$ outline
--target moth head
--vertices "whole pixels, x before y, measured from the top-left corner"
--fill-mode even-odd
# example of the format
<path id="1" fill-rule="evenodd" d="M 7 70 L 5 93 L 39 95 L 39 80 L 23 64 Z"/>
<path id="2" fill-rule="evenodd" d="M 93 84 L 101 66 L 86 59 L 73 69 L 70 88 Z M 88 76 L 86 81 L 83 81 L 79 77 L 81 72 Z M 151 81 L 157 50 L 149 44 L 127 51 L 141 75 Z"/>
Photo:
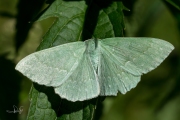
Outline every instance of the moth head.
<path id="1" fill-rule="evenodd" d="M 88 52 L 91 52 L 95 50 L 96 48 L 97 50 L 98 44 L 98 40 L 96 39 L 90 39 L 85 41 L 86 47 Z"/>

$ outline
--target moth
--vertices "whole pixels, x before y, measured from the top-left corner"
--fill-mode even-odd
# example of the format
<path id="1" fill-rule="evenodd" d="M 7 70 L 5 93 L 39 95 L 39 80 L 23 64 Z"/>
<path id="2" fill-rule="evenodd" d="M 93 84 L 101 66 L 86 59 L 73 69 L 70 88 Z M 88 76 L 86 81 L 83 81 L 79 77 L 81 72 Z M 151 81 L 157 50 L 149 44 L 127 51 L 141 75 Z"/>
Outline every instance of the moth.
<path id="1" fill-rule="evenodd" d="M 90 39 L 83 42 L 81 41 L 64 44 L 54 47 L 39 51 L 31 54 L 21 60 L 17 65 L 15 69 L 19 71 L 26 76 L 31 80 L 41 85 L 50 86 L 54 88 L 55 92 L 62 98 L 64 98 L 70 101 L 82 101 L 94 98 L 98 96 L 115 96 L 119 92 L 124 94 L 136 86 L 140 80 L 141 75 L 146 73 L 156 68 L 170 53 L 174 49 L 173 45 L 166 41 L 154 38 L 147 38 L 125 37 L 114 37 L 116 38 L 96 39 Z"/>

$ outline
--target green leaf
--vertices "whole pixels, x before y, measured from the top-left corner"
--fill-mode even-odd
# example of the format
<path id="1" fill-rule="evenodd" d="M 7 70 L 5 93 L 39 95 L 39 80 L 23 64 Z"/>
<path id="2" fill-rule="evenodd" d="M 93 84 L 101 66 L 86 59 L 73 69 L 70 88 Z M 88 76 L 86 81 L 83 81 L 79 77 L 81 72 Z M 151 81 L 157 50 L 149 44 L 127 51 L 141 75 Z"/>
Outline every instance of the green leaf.
<path id="1" fill-rule="evenodd" d="M 32 86 L 29 97 L 30 97 L 30 108 L 29 110 L 27 119 L 30 120 L 55 120 L 56 118 L 56 114 L 54 110 L 52 108 L 51 104 L 48 100 L 48 98 L 46 94 L 42 91 L 38 91 L 38 89 L 37 89 L 33 86 Z M 39 86 L 40 89 L 41 87 L 41 90 L 44 88 Z M 36 86 L 38 86 L 37 84 Z"/>
<path id="2" fill-rule="evenodd" d="M 71 1 L 55 0 L 51 5 L 44 14 L 40 17 L 39 21 L 51 17 L 56 17 L 57 19 L 50 28 L 47 32 L 43 38 L 43 40 L 37 50 L 37 51 L 45 49 L 62 44 L 75 41 L 79 41 L 89 39 L 93 37 L 100 38 L 112 37 L 116 37 L 123 36 L 124 25 L 123 16 L 124 18 L 122 10 L 125 8 L 121 2 L 113 2 L 112 4 L 105 1 L 105 0 L 99 4 L 100 3 L 85 3 L 85 1 Z M 46 111 L 50 116 L 51 114 L 51 118 L 47 118 L 48 120 L 52 120 L 56 119 L 63 120 L 92 120 L 94 115 L 96 116 L 97 119 L 99 115 L 95 115 L 95 110 L 96 106 L 101 104 L 98 99 L 94 99 L 89 101 L 77 102 L 79 103 L 73 102 L 69 102 L 56 96 L 54 100 L 53 98 L 58 94 L 55 94 L 52 88 L 42 86 L 34 84 L 30 93 L 31 97 L 31 104 L 29 110 L 28 117 L 27 119 L 38 117 L 35 115 L 41 115 L 43 116 Z M 42 107 L 41 109 L 36 107 L 42 101 L 41 100 L 49 106 L 44 109 Z M 39 96 L 43 93 L 43 98 Z M 46 118 L 42 117 L 42 120 L 45 120 Z M 105 6 L 104 3 L 109 3 Z M 39 109 L 42 111 L 39 113 Z M 75 109 L 70 109 L 73 108 Z"/>
<path id="3" fill-rule="evenodd" d="M 180 1 L 178 0 L 166 0 L 166 2 L 167 2 L 173 6 L 177 9 L 180 10 Z"/>
<path id="4" fill-rule="evenodd" d="M 43 38 L 43 40 L 37 50 L 41 50 L 47 48 L 70 42 L 84 40 L 92 38 L 92 37 L 97 38 L 118 37 L 123 36 L 124 24 L 124 19 L 123 12 L 122 12 L 125 7 L 123 6 L 122 2 L 113 2 L 109 7 L 105 8 L 102 8 L 105 6 L 100 6 L 95 3 L 91 5 L 87 6 L 87 4 L 83 1 L 66 2 L 61 0 L 56 0 L 49 8 L 40 18 L 39 21 L 51 17 L 57 17 L 57 19 L 50 28 L 47 32 Z"/>
<path id="5" fill-rule="evenodd" d="M 179 28 L 180 30 L 180 1 L 178 0 L 165 0 L 166 5 L 168 6 L 171 12 L 175 17 L 177 20 Z"/>
<path id="6" fill-rule="evenodd" d="M 124 22 L 124 16 L 122 11 L 125 9 L 127 9 L 123 6 L 122 2 L 113 2 L 109 7 L 105 8 L 104 7 L 101 11 L 100 9 L 97 25 L 93 35 L 95 39 L 96 38 L 103 39 L 103 38 L 118 37 L 122 37 L 123 35 L 123 31 L 125 27 Z"/>
<path id="7" fill-rule="evenodd" d="M 72 2 L 68 2 L 61 0 L 55 0 L 57 1 L 53 2 L 46 12 L 39 18 L 39 21 L 51 17 L 56 17 L 57 19 L 50 28 L 47 32 L 43 38 L 43 40 L 38 48 L 38 50 L 46 49 L 47 48 L 62 44 L 74 41 L 78 41 L 80 40 L 82 31 L 85 14 L 85 13 L 87 6 L 84 1 L 80 1 L 78 2 L 76 1 Z"/>

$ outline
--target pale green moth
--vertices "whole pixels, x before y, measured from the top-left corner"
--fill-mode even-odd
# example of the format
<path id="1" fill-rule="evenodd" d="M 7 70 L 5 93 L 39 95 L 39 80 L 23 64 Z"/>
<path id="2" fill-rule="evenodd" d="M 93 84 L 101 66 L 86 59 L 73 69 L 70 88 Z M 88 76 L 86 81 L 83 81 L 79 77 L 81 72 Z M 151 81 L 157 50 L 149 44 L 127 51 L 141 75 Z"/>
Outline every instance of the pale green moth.
<path id="1" fill-rule="evenodd" d="M 140 80 L 141 75 L 150 71 L 157 67 L 169 54 L 174 48 L 171 44 L 165 41 L 159 39 L 151 38 L 144 38 L 116 37 L 114 38 L 108 38 L 100 40 L 90 39 L 83 42 L 81 41 L 68 43 L 40 51 L 34 53 L 29 55 L 23 59 L 17 64 L 16 69 L 33 81 L 41 85 L 50 86 L 54 87 L 55 92 L 62 98 L 64 98 L 70 101 L 82 101 L 97 97 L 98 96 L 106 96 L 117 95 L 118 91 L 124 94 L 131 89 L 135 87 Z"/>

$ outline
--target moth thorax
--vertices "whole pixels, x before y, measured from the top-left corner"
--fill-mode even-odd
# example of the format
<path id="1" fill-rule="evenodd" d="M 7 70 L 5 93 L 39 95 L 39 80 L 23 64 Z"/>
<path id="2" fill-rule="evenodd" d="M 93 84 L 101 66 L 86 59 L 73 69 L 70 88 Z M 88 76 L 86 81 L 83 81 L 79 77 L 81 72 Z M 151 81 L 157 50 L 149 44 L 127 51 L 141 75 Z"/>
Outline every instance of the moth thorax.
<path id="1" fill-rule="evenodd" d="M 98 57 L 99 49 L 98 44 L 98 40 L 94 39 L 90 39 L 92 40 L 87 40 L 86 43 L 87 48 L 86 51 L 90 58 L 90 60 L 95 70 L 97 70 L 98 62 Z"/>

